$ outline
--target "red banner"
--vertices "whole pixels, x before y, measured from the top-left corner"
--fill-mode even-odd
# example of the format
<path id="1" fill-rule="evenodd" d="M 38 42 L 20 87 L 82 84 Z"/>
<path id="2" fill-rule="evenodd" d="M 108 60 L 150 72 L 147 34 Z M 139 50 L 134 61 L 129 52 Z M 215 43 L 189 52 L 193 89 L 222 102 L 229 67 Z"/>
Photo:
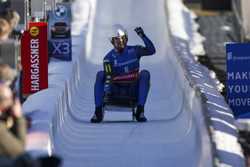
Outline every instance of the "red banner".
<path id="1" fill-rule="evenodd" d="M 25 31 L 22 37 L 21 42 L 21 61 L 23 73 L 22 76 L 22 93 L 27 95 L 30 94 L 40 91 L 40 90 L 48 88 L 48 51 L 47 28 L 47 23 L 43 22 L 31 22 L 33 23 L 29 23 L 29 30 Z"/>

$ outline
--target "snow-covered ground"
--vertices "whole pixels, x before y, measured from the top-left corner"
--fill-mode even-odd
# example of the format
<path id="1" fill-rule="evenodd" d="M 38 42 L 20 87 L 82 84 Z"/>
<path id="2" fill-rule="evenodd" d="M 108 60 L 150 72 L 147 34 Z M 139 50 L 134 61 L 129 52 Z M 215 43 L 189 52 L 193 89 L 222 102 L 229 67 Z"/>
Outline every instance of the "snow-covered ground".
<path id="1" fill-rule="evenodd" d="M 214 146 L 211 141 L 221 136 L 216 133 L 212 139 L 210 135 L 212 127 L 207 113 L 207 109 L 204 103 L 204 92 L 217 97 L 221 100 L 209 75 L 203 74 L 208 72 L 197 64 L 191 54 L 189 48 L 193 48 L 194 35 L 190 35 L 187 22 L 193 25 L 187 10 L 180 1 L 176 0 L 90 0 L 76 0 L 73 5 L 73 21 L 72 25 L 73 45 L 73 62 L 66 62 L 52 60 L 49 66 L 49 89 L 40 92 L 30 96 L 24 104 L 24 112 L 33 118 L 32 128 L 29 134 L 27 149 L 35 154 L 49 154 L 54 153 L 62 156 L 65 166 L 73 167 L 82 166 L 111 166 L 139 166 L 144 167 L 159 166 L 186 166 L 193 167 L 200 166 L 205 167 L 214 166 Z M 104 56 L 112 47 L 108 40 L 111 26 L 117 23 L 123 24 L 128 30 L 129 45 L 143 44 L 133 30 L 137 26 L 142 26 L 145 32 L 155 45 L 157 53 L 153 56 L 142 58 L 141 69 L 148 69 L 151 73 L 151 88 L 146 107 L 146 115 L 149 121 L 144 123 L 131 122 L 131 113 L 123 112 L 106 113 L 104 122 L 100 124 L 90 124 L 89 120 L 94 110 L 94 100 L 93 89 L 96 72 L 102 69 L 102 60 Z M 242 164 L 242 157 L 237 141 L 229 140 L 236 150 L 238 164 Z M 232 162 L 221 162 L 228 165 Z M 213 103 L 210 108 L 214 107 Z"/>

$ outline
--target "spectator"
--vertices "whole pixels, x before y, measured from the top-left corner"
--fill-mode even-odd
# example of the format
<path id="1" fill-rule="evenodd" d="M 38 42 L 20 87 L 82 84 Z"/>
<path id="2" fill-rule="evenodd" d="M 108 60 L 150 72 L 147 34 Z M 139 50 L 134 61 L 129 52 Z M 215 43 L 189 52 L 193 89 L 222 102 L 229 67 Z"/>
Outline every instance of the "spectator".
<path id="1" fill-rule="evenodd" d="M 48 166 L 53 167 L 57 167 L 61 165 L 61 160 L 59 157 L 55 156 L 50 157 L 46 156 L 41 157 L 37 159 L 32 158 L 28 153 L 25 153 L 25 149 L 26 127 L 26 123 L 25 119 L 22 114 L 21 109 L 21 105 L 18 99 L 13 100 L 13 96 L 11 90 L 8 86 L 4 84 L 0 84 L 0 167 L 46 167 Z"/>
<path id="2" fill-rule="evenodd" d="M 10 9 L 8 9 L 6 10 L 0 14 L 3 19 L 4 19 L 9 23 L 11 30 L 15 29 L 19 23 L 20 19 L 20 17 L 18 13 L 14 10 Z"/>
<path id="3" fill-rule="evenodd" d="M 0 19 L 0 41 L 4 41 L 8 39 L 11 32 L 11 28 L 9 24 L 5 19 L 1 18 Z"/>
<path id="4" fill-rule="evenodd" d="M 16 39 L 20 39 L 20 38 L 22 34 L 22 30 L 20 29 L 18 29 L 18 25 L 20 20 L 20 15 L 14 10 L 10 9 L 6 9 L 6 10 L 0 13 L 0 18 L 3 18 L 4 19 L 9 23 L 10 27 L 10 33 L 11 33 L 9 37 L 10 38 Z"/>
<path id="5" fill-rule="evenodd" d="M 8 64 L 0 63 L 0 83 L 6 84 L 8 86 L 12 86 L 10 85 L 14 82 L 16 75 L 16 74 L 15 70 L 11 68 Z"/>
<path id="6" fill-rule="evenodd" d="M 21 105 L 18 99 L 13 100 L 13 96 L 10 88 L 4 84 L 0 84 L 0 137 L 0 155 L 3 156 L 14 158 L 24 153 L 25 144 L 26 130 L 26 123 L 21 111 Z"/>

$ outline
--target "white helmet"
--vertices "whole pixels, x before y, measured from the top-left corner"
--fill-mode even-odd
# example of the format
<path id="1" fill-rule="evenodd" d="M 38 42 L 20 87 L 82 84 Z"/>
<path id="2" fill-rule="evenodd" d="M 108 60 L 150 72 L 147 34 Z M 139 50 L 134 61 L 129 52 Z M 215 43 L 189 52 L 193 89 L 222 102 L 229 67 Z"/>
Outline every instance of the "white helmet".
<path id="1" fill-rule="evenodd" d="M 111 33 L 109 38 L 111 42 L 112 40 L 112 38 L 114 38 L 118 37 L 127 36 L 127 31 L 126 30 L 122 25 L 118 24 L 114 24 L 112 27 Z"/>
<path id="2" fill-rule="evenodd" d="M 112 32 L 110 36 L 110 41 L 114 47 L 118 52 L 122 52 L 126 46 L 127 44 L 128 39 L 127 36 L 127 32 L 125 28 L 121 25 L 120 24 L 116 24 L 112 26 Z"/>

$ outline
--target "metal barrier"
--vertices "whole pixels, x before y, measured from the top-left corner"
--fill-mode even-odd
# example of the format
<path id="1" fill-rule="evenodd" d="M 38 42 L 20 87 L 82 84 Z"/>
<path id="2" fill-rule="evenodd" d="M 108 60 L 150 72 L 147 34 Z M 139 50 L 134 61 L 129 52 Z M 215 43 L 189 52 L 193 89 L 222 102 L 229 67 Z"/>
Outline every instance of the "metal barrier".
<path id="1" fill-rule="evenodd" d="M 0 61 L 5 63 L 11 66 L 12 68 L 17 69 L 18 57 L 19 59 L 20 53 L 20 42 L 16 40 L 11 40 L 11 39 L 9 40 L 0 42 Z"/>
<path id="2" fill-rule="evenodd" d="M 210 134 L 211 145 L 213 149 L 213 154 L 214 166 L 232 166 L 243 167 L 245 162 L 241 147 L 237 140 L 238 140 L 238 136 L 237 129 L 235 125 L 235 121 L 231 110 L 226 103 L 224 99 L 221 95 L 216 88 L 216 84 L 215 79 L 211 77 L 207 68 L 196 62 L 193 56 L 189 51 L 189 46 L 188 42 L 192 37 L 186 39 L 180 36 L 175 36 L 181 33 L 178 33 L 178 29 L 175 25 L 174 30 L 172 27 L 171 35 L 172 41 L 176 50 L 179 60 L 181 63 L 185 72 L 186 76 L 190 83 L 200 95 L 202 99 L 203 105 L 203 116 L 205 119 L 207 125 L 208 131 Z M 191 14 L 186 11 L 183 6 L 182 13 L 183 21 L 183 25 L 178 25 L 181 27 L 185 27 L 184 30 L 186 31 L 190 31 L 189 27 L 192 27 Z M 176 17 L 174 14 L 178 13 L 176 8 L 169 8 L 169 9 L 170 21 Z M 189 33 L 186 34 L 190 35 Z"/>

